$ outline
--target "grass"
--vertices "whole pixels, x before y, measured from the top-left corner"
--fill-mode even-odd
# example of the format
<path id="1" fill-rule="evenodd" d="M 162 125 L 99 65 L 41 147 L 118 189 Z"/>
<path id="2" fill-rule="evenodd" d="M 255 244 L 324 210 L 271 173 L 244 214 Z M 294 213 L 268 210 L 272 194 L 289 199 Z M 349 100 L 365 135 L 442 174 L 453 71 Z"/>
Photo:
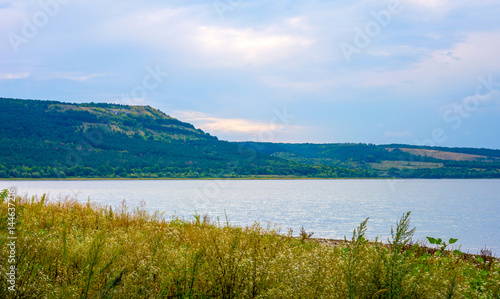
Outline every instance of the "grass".
<path id="1" fill-rule="evenodd" d="M 350 240 L 337 246 L 325 246 L 315 242 L 304 229 L 301 238 L 291 238 L 291 232 L 283 234 L 277 229 L 256 224 L 249 227 L 236 227 L 211 221 L 207 217 L 195 216 L 193 221 L 174 219 L 166 220 L 161 213 L 149 214 L 140 209 L 129 211 L 125 205 L 112 208 L 91 203 L 83 204 L 71 199 L 51 201 L 44 197 L 16 197 L 17 228 L 16 263 L 17 271 L 16 292 L 8 292 L 6 279 L 1 279 L 0 298 L 500 298 L 500 263 L 485 251 L 482 257 L 424 247 L 422 243 L 412 243 L 413 230 L 410 225 L 410 214 L 405 214 L 392 230 L 392 238 L 383 244 L 379 240 L 369 241 L 365 238 L 368 219 L 355 229 Z M 0 266 L 7 267 L 7 205 L 3 196 L 0 201 Z"/>
<path id="2" fill-rule="evenodd" d="M 371 167 L 378 170 L 388 170 L 392 168 L 395 168 L 400 170 L 407 169 L 433 169 L 445 167 L 443 163 L 420 162 L 408 161 L 382 161 L 378 163 L 370 163 Z"/>

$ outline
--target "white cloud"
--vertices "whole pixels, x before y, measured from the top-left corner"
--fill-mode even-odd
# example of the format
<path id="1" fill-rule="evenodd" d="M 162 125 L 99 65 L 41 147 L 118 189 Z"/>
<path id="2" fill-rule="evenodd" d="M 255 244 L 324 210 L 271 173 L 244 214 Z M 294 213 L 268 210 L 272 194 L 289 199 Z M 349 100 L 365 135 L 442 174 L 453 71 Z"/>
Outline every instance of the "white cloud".
<path id="1" fill-rule="evenodd" d="M 58 72 L 54 73 L 53 78 L 64 79 L 66 79 L 79 82 L 85 82 L 91 80 L 95 78 L 106 76 L 105 74 L 95 73 L 89 74 L 85 74 L 77 72 Z"/>
<path id="2" fill-rule="evenodd" d="M 8 3 L 9 1 L 2 1 L 7 4 L 0 3 L 0 10 L 0 28 L 3 32 L 3 30 L 12 30 L 16 27 L 21 25 L 21 19 L 25 16 L 25 12 L 26 8 L 24 4 L 12 3 Z M 20 29 L 22 28 L 17 28 Z"/>
<path id="3" fill-rule="evenodd" d="M 450 49 L 434 51 L 430 56 L 425 58 L 418 62 L 411 65 L 407 68 L 394 71 L 384 71 L 380 72 L 371 70 L 358 74 L 364 80 L 359 80 L 365 86 L 384 86 L 399 85 L 403 82 L 410 82 L 419 88 L 435 85 L 443 84 L 443 81 L 455 81 L 461 78 L 488 74 L 497 71 L 500 67 L 500 58 L 498 55 L 498 49 L 500 49 L 500 31 L 482 32 L 469 33 L 463 41 L 456 44 Z"/>
<path id="4" fill-rule="evenodd" d="M 451 2 L 448 0 L 407 0 L 404 2 L 411 4 L 419 6 L 422 6 L 427 8 L 431 8 L 446 7 L 451 5 Z"/>
<path id="5" fill-rule="evenodd" d="M 239 29 L 219 27 L 201 27 L 197 30 L 195 39 L 203 55 L 207 57 L 206 61 L 209 65 L 219 67 L 243 67 L 249 64 L 253 64 L 260 66 L 279 63 L 292 57 L 302 52 L 312 45 L 314 41 L 308 38 L 288 33 L 280 33 L 270 28 L 262 30 L 257 30 L 250 28 Z"/>
<path id="6" fill-rule="evenodd" d="M 229 119 L 213 117 L 201 112 L 189 111 L 175 111 L 174 113 L 180 120 L 191 122 L 204 130 L 211 132 L 234 133 L 238 133 L 255 134 L 261 131 L 269 130 L 273 128 L 269 124 L 241 119 Z"/>
<path id="7" fill-rule="evenodd" d="M 486 110 L 493 107 L 500 107 L 500 90 L 494 90 L 490 92 L 485 94 L 479 94 L 463 98 L 462 100 L 455 103 L 451 103 L 443 106 L 439 108 L 440 113 L 442 117 L 450 111 L 455 111 L 458 109 L 464 109 L 468 112 L 473 112 L 477 110 Z"/>
<path id="8" fill-rule="evenodd" d="M 410 9 L 416 12 L 418 16 L 424 19 L 427 19 L 435 17 L 444 17 L 448 13 L 453 10 L 462 9 L 466 9 L 470 6 L 476 6 L 487 5 L 493 1 L 489 0 L 476 0 L 472 2 L 467 0 L 401 0 L 404 4 L 412 6 Z"/>
<path id="9" fill-rule="evenodd" d="M 30 77 L 30 72 L 28 71 L 29 72 L 17 73 L 0 73 L 0 80 L 4 80 L 19 79 L 26 78 Z"/>
<path id="10" fill-rule="evenodd" d="M 115 15 L 111 15 L 108 19 L 103 20 L 93 28 L 92 35 L 100 42 L 111 44 L 129 43 L 136 45 L 140 45 L 151 50 L 169 50 L 181 48 L 186 49 L 198 24 L 203 19 L 198 16 L 196 7 L 188 7 L 167 7 L 148 9 L 143 7 L 139 7 L 131 12 L 123 12 Z"/>
<path id="11" fill-rule="evenodd" d="M 184 65 L 206 68 L 232 68 L 238 67 L 274 65 L 300 55 L 316 42 L 307 34 L 311 28 L 303 18 L 299 17 L 284 19 L 280 24 L 264 26 L 257 28 L 245 26 L 228 26 L 223 23 L 210 21 L 200 11 L 201 7 L 189 7 L 185 8 L 169 8 L 158 10 L 145 10 L 111 20 L 94 33 L 108 42 L 114 41 L 140 42 L 161 51 L 168 51 L 178 56 L 182 61 Z"/>
<path id="12" fill-rule="evenodd" d="M 409 130 L 405 130 L 403 131 L 388 131 L 384 132 L 384 136 L 397 137 L 405 137 L 412 136 L 412 134 Z"/>
<path id="13" fill-rule="evenodd" d="M 479 6 L 500 4 L 500 1 L 496 0 L 477 0 L 473 1 L 463 0 L 405 0 L 401 2 L 425 9 L 427 12 L 442 13 L 446 12 L 453 9 L 462 8 L 466 8 L 470 6 L 474 6 L 478 7 Z"/>
<path id="14" fill-rule="evenodd" d="M 239 118 L 222 118 L 211 116 L 202 112 L 192 111 L 175 111 L 172 115 L 183 121 L 189 122 L 209 133 L 227 140 L 240 141 L 278 142 L 297 142 L 297 135 L 308 134 L 316 130 L 310 127 L 280 123 L 274 119 L 268 122 L 257 121 Z"/>
<path id="15" fill-rule="evenodd" d="M 278 77 L 262 77 L 262 82 L 268 86 L 281 88 L 298 90 L 305 91 L 316 91 L 328 87 L 334 86 L 336 82 L 332 79 L 324 79 L 313 81 L 293 81 L 288 78 Z"/>

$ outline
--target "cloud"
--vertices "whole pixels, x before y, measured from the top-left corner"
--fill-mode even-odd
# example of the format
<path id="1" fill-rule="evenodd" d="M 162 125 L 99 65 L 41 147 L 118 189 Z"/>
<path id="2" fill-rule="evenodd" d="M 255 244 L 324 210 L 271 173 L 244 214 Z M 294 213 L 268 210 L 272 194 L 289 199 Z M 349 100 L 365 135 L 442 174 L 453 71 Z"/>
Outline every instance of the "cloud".
<path id="1" fill-rule="evenodd" d="M 422 17 L 426 19 L 436 16 L 443 17 L 447 14 L 453 11 L 467 10 L 472 8 L 497 4 L 499 3 L 498 0 L 477 0 L 472 2 L 467 0 L 404 0 L 405 5 L 407 4 L 413 6 L 412 10 Z M 421 13 L 425 11 L 425 14 Z"/>
<path id="2" fill-rule="evenodd" d="M 452 2 L 448 0 L 405 0 L 405 2 L 411 5 L 418 6 L 419 6 L 426 9 L 431 12 L 443 12 L 447 11 L 452 8 L 453 8 L 453 2 Z M 459 1 L 455 0 L 455 3 Z"/>
<path id="3" fill-rule="evenodd" d="M 30 72 L 28 71 L 29 72 L 17 73 L 0 73 L 0 80 L 6 80 L 19 79 L 26 78 L 30 77 Z"/>
<path id="4" fill-rule="evenodd" d="M 210 132 L 235 133 L 256 134 L 261 131 L 269 130 L 273 129 L 270 124 L 242 119 L 229 119 L 213 117 L 201 112 L 189 111 L 175 111 L 175 116 L 176 114 L 180 120 L 191 122 L 201 128 Z"/>
<path id="5" fill-rule="evenodd" d="M 372 71 L 374 70 L 363 71 L 358 74 L 365 79 L 358 81 L 367 87 L 400 85 L 405 82 L 410 82 L 419 88 L 423 86 L 429 86 L 443 84 L 443 81 L 455 81 L 464 77 L 476 76 L 488 74 L 497 71 L 500 67 L 500 58 L 497 54 L 500 47 L 500 31 L 493 31 L 491 32 L 475 32 L 467 34 L 463 41 L 455 44 L 452 48 L 443 50 L 437 50 L 432 52 L 426 57 L 417 62 L 412 64 L 406 68 L 392 71 Z"/>
<path id="6" fill-rule="evenodd" d="M 186 65 L 203 68 L 237 68 L 246 67 L 250 65 L 258 67 L 269 65 L 276 65 L 299 55 L 314 45 L 315 40 L 307 33 L 312 29 L 302 17 L 285 18 L 279 24 L 263 25 L 254 28 L 243 24 L 228 26 L 220 22 L 210 21 L 204 13 L 207 8 L 199 6 L 187 6 L 189 7 L 154 9 L 144 9 L 125 16 L 121 16 L 109 21 L 101 28 L 96 30 L 95 34 L 108 41 L 135 42 L 140 42 L 161 51 L 168 51 L 178 57 Z"/>
<path id="7" fill-rule="evenodd" d="M 262 78 L 262 82 L 268 86 L 288 89 L 292 89 L 304 91 L 314 91 L 322 89 L 333 85 L 336 83 L 331 79 L 321 79 L 314 81 L 293 81 L 288 78 L 279 77 L 273 76 L 275 77 L 266 77 Z"/>
<path id="8" fill-rule="evenodd" d="M 273 119 L 268 122 L 257 121 L 239 118 L 222 118 L 211 116 L 205 113 L 194 111 L 174 111 L 173 115 L 183 121 L 189 122 L 209 133 L 226 140 L 239 141 L 277 142 L 297 142 L 297 136 L 304 134 L 310 134 L 318 130 L 316 128 L 304 126 L 287 124 L 280 123 L 279 117 Z"/>
<path id="9" fill-rule="evenodd" d="M 79 82 L 84 82 L 97 78 L 107 76 L 104 74 L 96 73 L 88 74 L 84 74 L 77 72 L 58 72 L 54 73 L 53 78 L 64 79 L 66 79 Z"/>
<path id="10" fill-rule="evenodd" d="M 448 114 L 451 111 L 457 111 L 458 109 L 465 110 L 469 112 L 473 112 L 477 110 L 486 110 L 490 108 L 496 107 L 500 107 L 500 90 L 494 90 L 490 92 L 485 94 L 479 94 L 471 96 L 468 96 L 457 102 L 448 104 L 441 107 L 439 109 L 442 118 L 447 112 Z"/>
<path id="11" fill-rule="evenodd" d="M 198 28 L 195 39 L 198 44 L 200 50 L 207 58 L 208 65 L 216 67 L 243 67 L 249 64 L 253 64 L 257 66 L 261 66 L 280 63 L 302 52 L 312 45 L 314 41 L 308 38 L 288 33 L 279 33 L 273 28 L 268 28 L 261 30 L 257 30 L 250 28 L 236 29 L 232 28 L 214 27 L 202 27 Z"/>
<path id="12" fill-rule="evenodd" d="M 397 137 L 405 137 L 412 136 L 412 134 L 409 130 L 405 130 L 403 131 L 388 131 L 384 132 L 384 136 Z"/>
<path id="13" fill-rule="evenodd" d="M 24 15 L 24 5 L 9 1 L 0 1 L 0 33 L 6 36 L 8 32 L 21 30 L 21 23 L 20 21 Z"/>
<path id="14" fill-rule="evenodd" d="M 426 7 L 435 7 L 447 5 L 449 2 L 445 0 L 407 0 L 408 3 L 410 3 Z"/>

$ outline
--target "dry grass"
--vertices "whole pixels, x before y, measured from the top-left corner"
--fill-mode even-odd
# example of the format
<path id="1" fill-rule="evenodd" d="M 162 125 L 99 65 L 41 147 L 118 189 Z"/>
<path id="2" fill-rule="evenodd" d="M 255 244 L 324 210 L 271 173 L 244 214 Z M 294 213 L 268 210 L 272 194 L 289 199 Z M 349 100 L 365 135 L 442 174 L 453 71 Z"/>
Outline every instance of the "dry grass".
<path id="1" fill-rule="evenodd" d="M 474 258 L 464 259 L 459 255 L 437 252 L 430 253 L 423 247 L 408 242 L 411 231 L 403 218 L 395 229 L 390 247 L 376 241 L 368 242 L 364 237 L 366 222 L 356 229 L 351 240 L 334 246 L 327 246 L 281 234 L 279 230 L 258 225 L 242 228 L 212 223 L 206 218 L 197 216 L 192 222 L 177 219 L 167 220 L 159 213 L 151 215 L 140 209 L 129 211 L 125 205 L 113 209 L 89 203 L 81 204 L 74 200 L 49 201 L 44 198 L 23 198 L 17 197 L 17 262 L 18 276 L 15 294 L 7 291 L 5 279 L 1 279 L 0 298 L 500 298 L 500 264 L 493 259 L 487 260 Z M 6 266 L 7 218 L 7 204 L 1 199 L 0 248 L 0 266 Z"/>
<path id="2" fill-rule="evenodd" d="M 458 153 L 442 151 L 434 150 L 420 149 L 404 148 L 400 148 L 400 150 L 414 155 L 430 157 L 443 160 L 466 161 L 472 161 L 480 159 L 486 159 L 489 157 L 483 156 L 470 154 Z"/>
<path id="3" fill-rule="evenodd" d="M 407 169 L 431 169 L 440 168 L 444 166 L 444 164 L 442 163 L 421 162 L 403 161 L 382 161 L 379 163 L 370 163 L 370 164 L 374 169 L 381 170 L 388 170 L 392 168 L 395 168 L 400 170 Z"/>

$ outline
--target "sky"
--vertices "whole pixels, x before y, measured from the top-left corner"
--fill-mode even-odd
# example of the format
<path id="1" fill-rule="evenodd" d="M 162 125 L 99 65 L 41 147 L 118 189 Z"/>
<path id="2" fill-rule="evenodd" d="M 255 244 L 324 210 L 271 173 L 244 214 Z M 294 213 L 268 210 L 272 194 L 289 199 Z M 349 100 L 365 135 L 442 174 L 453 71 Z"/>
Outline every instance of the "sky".
<path id="1" fill-rule="evenodd" d="M 434 0 L 342 1 L 226 0 L 184 1 L 76 0 L 0 0 L 0 97 L 51 100 L 79 103 L 86 102 L 103 102 L 133 105 L 149 105 L 225 140 L 238 141 L 334 143 L 357 142 L 380 144 L 397 143 L 440 146 L 500 148 L 500 0 Z"/>

